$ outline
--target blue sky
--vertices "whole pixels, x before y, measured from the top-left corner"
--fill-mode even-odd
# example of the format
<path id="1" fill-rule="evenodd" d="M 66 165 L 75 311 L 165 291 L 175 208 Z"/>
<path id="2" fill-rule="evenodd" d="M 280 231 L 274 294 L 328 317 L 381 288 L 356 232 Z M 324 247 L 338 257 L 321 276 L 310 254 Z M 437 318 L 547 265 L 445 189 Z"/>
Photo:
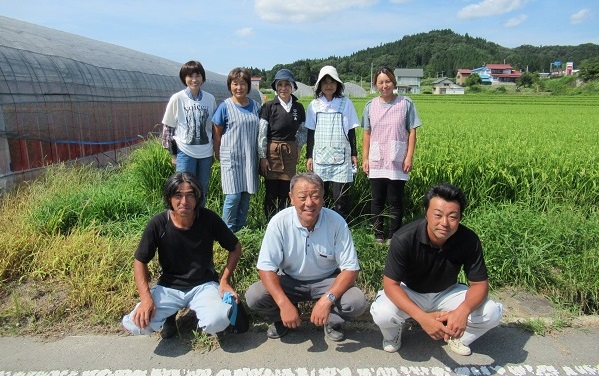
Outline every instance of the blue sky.
<path id="1" fill-rule="evenodd" d="M 115 44 L 183 63 L 189 60 L 200 60 L 207 70 L 225 74 L 238 65 L 270 69 L 276 64 L 286 64 L 298 60 L 350 55 L 354 52 L 398 40 L 405 36 L 437 29 L 451 29 L 455 32 L 485 39 L 510 48 L 526 44 L 537 46 L 546 45 L 576 45 L 584 43 L 599 43 L 599 0 L 304 0 L 144 0 L 83 0 L 77 1 L 55 0 L 0 0 L 0 15 L 13 18 Z"/>

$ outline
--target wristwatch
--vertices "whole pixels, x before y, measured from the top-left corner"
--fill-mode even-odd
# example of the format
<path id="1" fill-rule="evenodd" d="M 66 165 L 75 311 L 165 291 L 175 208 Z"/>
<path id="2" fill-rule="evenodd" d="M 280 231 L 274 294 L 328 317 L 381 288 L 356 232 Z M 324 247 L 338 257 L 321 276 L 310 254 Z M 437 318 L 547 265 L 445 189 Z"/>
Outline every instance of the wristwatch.
<path id="1" fill-rule="evenodd" d="M 336 300 L 336 296 L 332 293 L 330 292 L 328 292 L 325 294 L 327 298 L 330 302 L 334 304 Z"/>

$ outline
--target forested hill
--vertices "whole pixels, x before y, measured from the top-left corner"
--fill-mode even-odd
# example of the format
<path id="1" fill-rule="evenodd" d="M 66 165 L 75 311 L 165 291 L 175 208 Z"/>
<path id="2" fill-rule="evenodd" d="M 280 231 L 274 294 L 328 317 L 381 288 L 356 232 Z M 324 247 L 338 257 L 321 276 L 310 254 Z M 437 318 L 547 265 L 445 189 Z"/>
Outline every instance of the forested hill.
<path id="1" fill-rule="evenodd" d="M 455 77 L 458 68 L 475 68 L 490 63 L 509 63 L 516 69 L 533 72 L 549 72 L 551 62 L 560 61 L 564 64 L 569 61 L 574 62 L 575 68 L 588 58 L 599 58 L 599 45 L 590 43 L 573 46 L 536 46 L 525 45 L 515 48 L 507 48 L 481 38 L 457 34 L 450 30 L 434 30 L 429 32 L 406 36 L 397 41 L 359 51 L 344 57 L 333 56 L 323 59 L 300 60 L 292 63 L 277 64 L 270 70 L 252 68 L 252 74 L 267 78 L 263 82 L 268 87 L 276 71 L 284 67 L 292 70 L 298 80 L 309 85 L 315 83 L 320 68 L 325 65 L 332 65 L 336 67 L 343 80 L 356 82 L 362 80 L 367 83 L 370 79 L 371 67 L 375 70 L 383 66 L 393 68 L 422 68 L 426 77 Z"/>

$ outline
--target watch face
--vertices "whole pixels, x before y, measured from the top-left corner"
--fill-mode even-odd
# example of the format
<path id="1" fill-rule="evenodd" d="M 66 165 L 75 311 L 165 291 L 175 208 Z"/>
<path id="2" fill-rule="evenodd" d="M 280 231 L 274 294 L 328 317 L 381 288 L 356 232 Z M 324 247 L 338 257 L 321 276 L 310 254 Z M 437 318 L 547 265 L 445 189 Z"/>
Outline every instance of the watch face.
<path id="1" fill-rule="evenodd" d="M 332 293 L 328 293 L 327 296 L 328 300 L 332 302 L 333 302 L 337 299 L 336 298 Z"/>

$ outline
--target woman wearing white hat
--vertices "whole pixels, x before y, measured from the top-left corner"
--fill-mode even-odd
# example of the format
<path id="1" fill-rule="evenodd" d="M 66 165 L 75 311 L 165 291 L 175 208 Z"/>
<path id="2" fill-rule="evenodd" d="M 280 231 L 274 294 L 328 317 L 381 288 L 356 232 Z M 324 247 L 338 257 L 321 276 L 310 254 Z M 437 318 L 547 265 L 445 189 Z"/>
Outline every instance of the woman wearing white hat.
<path id="1" fill-rule="evenodd" d="M 325 183 L 325 193 L 329 198 L 332 190 L 333 209 L 346 219 L 350 211 L 349 188 L 353 178 L 353 172 L 358 164 L 355 132 L 355 128 L 360 125 L 358 117 L 353 104 L 343 93 L 344 86 L 334 66 L 324 66 L 320 71 L 315 87 L 315 93 L 316 99 L 312 100 L 308 108 L 306 118 L 306 127 L 308 131 L 307 156 L 307 170 L 312 171 L 319 175 Z"/>

